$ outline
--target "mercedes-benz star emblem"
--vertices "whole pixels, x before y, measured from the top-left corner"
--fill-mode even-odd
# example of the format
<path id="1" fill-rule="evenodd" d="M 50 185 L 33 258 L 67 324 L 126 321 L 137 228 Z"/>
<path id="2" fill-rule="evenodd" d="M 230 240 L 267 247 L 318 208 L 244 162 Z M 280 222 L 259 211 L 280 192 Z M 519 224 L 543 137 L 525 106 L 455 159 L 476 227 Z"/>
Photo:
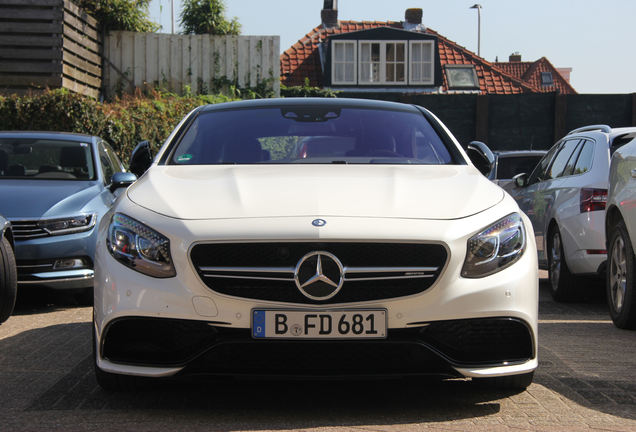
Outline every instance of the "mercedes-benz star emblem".
<path id="1" fill-rule="evenodd" d="M 330 253 L 325 251 L 315 251 L 309 253 L 300 259 L 296 267 L 294 276 L 295 282 L 300 292 L 308 298 L 314 300 L 327 300 L 333 297 L 338 293 L 342 286 L 344 281 L 344 269 L 342 264 L 337 257 Z"/>
<path id="2" fill-rule="evenodd" d="M 327 222 L 323 219 L 315 219 L 312 221 L 312 225 L 316 227 L 320 227 L 325 226 Z"/>

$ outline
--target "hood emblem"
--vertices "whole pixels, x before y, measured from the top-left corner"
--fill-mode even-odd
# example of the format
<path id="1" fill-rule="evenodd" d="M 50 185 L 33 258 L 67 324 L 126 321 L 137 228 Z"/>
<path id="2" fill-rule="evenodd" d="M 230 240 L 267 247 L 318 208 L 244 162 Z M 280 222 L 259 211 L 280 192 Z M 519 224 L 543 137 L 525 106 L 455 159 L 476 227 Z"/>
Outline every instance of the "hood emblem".
<path id="1" fill-rule="evenodd" d="M 344 280 L 344 269 L 342 264 L 337 257 L 330 253 L 325 251 L 315 251 L 309 253 L 300 259 L 295 269 L 294 278 L 296 284 L 301 293 L 308 298 L 314 300 L 327 300 L 335 296 L 341 290 Z"/>
<path id="2" fill-rule="evenodd" d="M 322 219 L 315 219 L 312 221 L 312 225 L 316 227 L 321 227 L 326 225 L 326 220 Z"/>

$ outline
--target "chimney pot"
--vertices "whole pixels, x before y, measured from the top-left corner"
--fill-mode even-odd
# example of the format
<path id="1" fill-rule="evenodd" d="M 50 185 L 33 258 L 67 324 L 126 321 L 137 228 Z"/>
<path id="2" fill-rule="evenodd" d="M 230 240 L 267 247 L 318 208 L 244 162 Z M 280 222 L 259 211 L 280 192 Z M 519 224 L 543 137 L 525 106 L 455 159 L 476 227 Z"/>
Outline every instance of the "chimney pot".
<path id="1" fill-rule="evenodd" d="M 423 10 L 420 8 L 410 8 L 405 10 L 405 21 L 410 24 L 421 24 L 422 22 Z"/>
<path id="2" fill-rule="evenodd" d="M 509 56 L 509 62 L 521 62 L 521 55 L 519 52 L 515 52 Z"/>

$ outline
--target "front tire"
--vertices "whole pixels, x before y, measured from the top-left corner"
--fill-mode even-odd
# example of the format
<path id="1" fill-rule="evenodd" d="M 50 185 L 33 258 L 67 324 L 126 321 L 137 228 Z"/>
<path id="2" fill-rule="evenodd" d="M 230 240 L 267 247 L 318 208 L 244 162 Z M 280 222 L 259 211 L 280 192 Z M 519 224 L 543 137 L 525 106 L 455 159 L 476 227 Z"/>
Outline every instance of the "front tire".
<path id="1" fill-rule="evenodd" d="M 15 259 L 12 247 L 7 238 L 3 237 L 0 241 L 0 323 L 6 321 L 13 311 L 15 304 L 17 293 L 17 273 Z"/>
<path id="2" fill-rule="evenodd" d="M 549 231 L 548 257 L 550 290 L 552 296 L 555 301 L 562 302 L 572 301 L 575 297 L 575 278 L 571 273 L 566 263 L 562 240 L 559 229 L 555 226 Z"/>
<path id="3" fill-rule="evenodd" d="M 606 282 L 607 298 L 610 314 L 615 326 L 624 329 L 636 329 L 636 303 L 634 270 L 635 260 L 634 253 L 626 227 L 623 221 L 620 221 L 609 234 L 609 242 L 607 276 Z"/>

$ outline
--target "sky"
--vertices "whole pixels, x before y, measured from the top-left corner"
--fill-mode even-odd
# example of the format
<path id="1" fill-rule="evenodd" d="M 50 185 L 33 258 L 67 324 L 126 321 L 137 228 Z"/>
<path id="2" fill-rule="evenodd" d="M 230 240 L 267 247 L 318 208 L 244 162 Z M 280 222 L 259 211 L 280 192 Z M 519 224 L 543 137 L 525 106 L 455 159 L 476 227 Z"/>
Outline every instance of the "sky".
<path id="1" fill-rule="evenodd" d="M 523 61 L 533 61 L 545 56 L 555 67 L 572 67 L 571 84 L 580 93 L 636 93 L 636 0 L 477 0 L 481 6 L 481 54 L 487 61 L 507 61 L 510 54 L 520 52 Z M 344 20 L 403 21 L 406 8 L 423 8 L 423 25 L 477 53 L 478 18 L 474 0 L 338 0 L 338 18 Z M 225 0 L 226 18 L 238 17 L 244 35 L 280 35 L 281 53 L 319 24 L 323 0 Z M 182 0 L 151 0 L 150 18 L 163 26 L 162 32 L 171 33 L 170 15 L 171 1 L 175 1 L 175 32 L 179 32 L 178 19 Z"/>

